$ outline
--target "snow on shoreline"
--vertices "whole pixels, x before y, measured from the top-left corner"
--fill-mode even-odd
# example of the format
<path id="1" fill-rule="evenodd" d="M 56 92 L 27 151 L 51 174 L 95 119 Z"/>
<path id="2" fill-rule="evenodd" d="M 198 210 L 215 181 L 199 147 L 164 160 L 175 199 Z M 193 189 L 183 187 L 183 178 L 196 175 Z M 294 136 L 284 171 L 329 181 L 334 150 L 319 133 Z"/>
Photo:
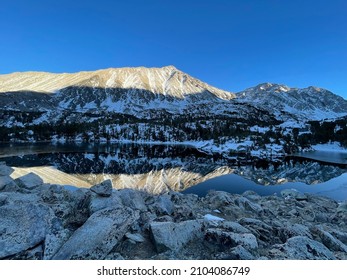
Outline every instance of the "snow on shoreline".
<path id="1" fill-rule="evenodd" d="M 312 149 L 316 151 L 328 152 L 332 152 L 347 153 L 347 149 L 342 147 L 341 146 L 338 142 L 330 142 L 332 143 L 320 144 L 312 145 Z"/>

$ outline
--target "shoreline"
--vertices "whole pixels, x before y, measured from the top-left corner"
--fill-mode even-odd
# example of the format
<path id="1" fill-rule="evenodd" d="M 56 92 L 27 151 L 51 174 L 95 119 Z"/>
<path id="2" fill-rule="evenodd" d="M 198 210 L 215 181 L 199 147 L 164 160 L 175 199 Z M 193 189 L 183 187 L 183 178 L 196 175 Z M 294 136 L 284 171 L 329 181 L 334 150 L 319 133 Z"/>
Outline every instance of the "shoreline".
<path id="1" fill-rule="evenodd" d="M 347 202 L 338 203 L 334 200 L 322 196 L 307 194 L 288 189 L 282 191 L 280 196 L 260 196 L 255 192 L 247 191 L 242 194 L 232 194 L 221 191 L 212 191 L 203 197 L 169 191 L 159 195 L 153 195 L 132 189 L 114 190 L 109 179 L 88 189 L 71 190 L 55 184 L 44 184 L 41 178 L 33 173 L 12 180 L 8 177 L 14 170 L 0 163 L 0 212 L 3 218 L 0 222 L 0 230 L 6 229 L 7 234 L 0 235 L 0 259 L 14 260 L 18 259 L 45 260 L 85 260 L 89 259 L 102 260 L 147 259 L 151 260 L 168 259 L 199 259 L 218 260 L 224 259 L 247 260 L 312 260 L 317 259 L 332 260 L 336 259 L 347 260 Z"/>

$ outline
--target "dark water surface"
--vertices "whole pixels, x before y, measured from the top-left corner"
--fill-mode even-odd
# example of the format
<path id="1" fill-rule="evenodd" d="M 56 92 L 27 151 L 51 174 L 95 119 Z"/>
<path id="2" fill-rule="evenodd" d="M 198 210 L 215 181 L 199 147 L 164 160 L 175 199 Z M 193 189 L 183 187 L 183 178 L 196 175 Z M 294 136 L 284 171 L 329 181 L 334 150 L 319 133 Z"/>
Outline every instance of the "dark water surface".
<path id="1" fill-rule="evenodd" d="M 273 162 L 256 159 L 250 162 L 224 159 L 217 155 L 213 156 L 200 152 L 192 147 L 175 145 L 106 144 L 72 143 L 66 144 L 37 143 L 33 144 L 0 144 L 0 161 L 5 161 L 8 165 L 18 167 L 54 166 L 59 170 L 71 174 L 123 174 L 130 175 L 149 174 L 154 171 L 160 171 L 173 176 L 185 176 L 198 175 L 202 182 L 197 183 L 187 178 L 179 178 L 182 182 L 181 190 L 185 193 L 193 193 L 203 196 L 210 190 L 221 190 L 233 193 L 242 193 L 247 190 L 252 190 L 262 195 L 278 194 L 282 189 L 294 188 L 304 192 L 315 193 L 328 196 L 341 201 L 347 199 L 347 154 L 334 153 L 314 152 L 284 158 L 282 162 Z M 231 174 L 223 175 L 219 170 L 231 170 Z M 177 170 L 183 171 L 177 175 Z M 178 178 L 171 178 L 173 181 Z"/>

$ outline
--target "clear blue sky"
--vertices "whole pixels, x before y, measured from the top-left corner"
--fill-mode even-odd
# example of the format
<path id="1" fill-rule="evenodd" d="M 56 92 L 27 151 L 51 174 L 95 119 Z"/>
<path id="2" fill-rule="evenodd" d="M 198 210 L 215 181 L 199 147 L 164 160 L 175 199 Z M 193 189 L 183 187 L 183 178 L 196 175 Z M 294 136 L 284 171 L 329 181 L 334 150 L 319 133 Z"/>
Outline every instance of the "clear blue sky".
<path id="1" fill-rule="evenodd" d="M 312 85 L 326 88 L 347 98 L 347 0 L 210 0 L 142 0 L 1 0 L 0 7 L 0 74 L 22 71 L 74 72 L 84 70 L 93 70 L 112 67 L 141 66 L 151 67 L 156 66 L 174 65 L 182 71 L 220 88 L 236 92 L 263 82 L 272 82 L 286 84 L 293 87 L 306 87 Z"/>

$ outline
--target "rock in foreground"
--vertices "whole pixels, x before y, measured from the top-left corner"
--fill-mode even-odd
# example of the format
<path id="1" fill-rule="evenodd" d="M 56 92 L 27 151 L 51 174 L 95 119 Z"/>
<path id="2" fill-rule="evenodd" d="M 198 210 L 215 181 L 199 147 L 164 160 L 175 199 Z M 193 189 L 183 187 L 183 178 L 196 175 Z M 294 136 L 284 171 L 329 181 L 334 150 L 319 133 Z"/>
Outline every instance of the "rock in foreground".
<path id="1" fill-rule="evenodd" d="M 206 197 L 170 192 L 160 195 L 154 195 L 134 190 L 113 190 L 108 182 L 89 189 L 68 190 L 61 186 L 44 184 L 35 173 L 15 181 L 9 176 L 11 169 L 1 164 L 0 183 L 0 259 L 347 259 L 347 225 L 345 203 L 340 204 L 328 198 L 299 193 L 292 190 L 284 191 L 281 196 L 271 196 L 263 197 L 249 191 L 241 195 L 222 192 L 210 192 Z"/>

